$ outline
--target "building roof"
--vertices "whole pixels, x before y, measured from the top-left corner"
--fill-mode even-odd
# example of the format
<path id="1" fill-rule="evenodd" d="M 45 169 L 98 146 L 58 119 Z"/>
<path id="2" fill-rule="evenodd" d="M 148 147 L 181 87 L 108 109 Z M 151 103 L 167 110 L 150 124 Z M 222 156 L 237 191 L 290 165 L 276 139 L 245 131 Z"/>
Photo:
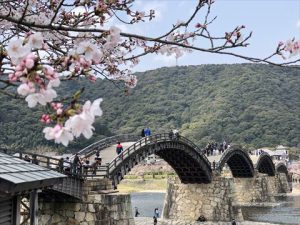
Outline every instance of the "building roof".
<path id="1" fill-rule="evenodd" d="M 48 187 L 60 182 L 66 176 L 57 172 L 51 170 L 47 168 L 36 165 L 3 153 L 0 153 L 0 191 L 8 194 L 11 193 L 22 192 L 35 189 Z"/>

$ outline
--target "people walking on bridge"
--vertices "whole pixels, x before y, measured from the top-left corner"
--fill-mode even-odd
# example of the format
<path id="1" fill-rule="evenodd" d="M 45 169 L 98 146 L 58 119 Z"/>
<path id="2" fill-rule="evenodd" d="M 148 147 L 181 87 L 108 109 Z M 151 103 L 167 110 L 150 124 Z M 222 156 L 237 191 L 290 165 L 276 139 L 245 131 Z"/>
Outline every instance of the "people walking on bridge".
<path id="1" fill-rule="evenodd" d="M 141 132 L 141 136 L 142 138 L 145 137 L 145 129 L 143 128 Z"/>
<path id="2" fill-rule="evenodd" d="M 28 155 L 25 155 L 24 160 L 28 162 L 31 162 L 31 160 Z"/>
<path id="3" fill-rule="evenodd" d="M 123 147 L 119 141 L 116 148 L 116 152 L 119 157 L 119 159 L 122 159 L 123 158 L 122 153 L 123 151 Z"/>
<path id="4" fill-rule="evenodd" d="M 99 149 L 97 150 L 95 156 L 96 154 L 96 158 L 99 158 L 100 156 L 100 150 Z"/>
<path id="5" fill-rule="evenodd" d="M 174 139 L 179 139 L 179 131 L 176 129 L 174 129 L 173 132 Z"/>
<path id="6" fill-rule="evenodd" d="M 66 157 L 66 159 L 64 161 L 63 165 L 65 173 L 69 174 L 71 171 L 71 162 L 69 158 L 70 157 Z"/>
<path id="7" fill-rule="evenodd" d="M 85 159 L 83 163 L 83 167 L 84 173 L 86 176 L 88 173 L 89 168 L 91 167 L 89 158 L 88 157 L 86 158 Z"/>
<path id="8" fill-rule="evenodd" d="M 63 173 L 64 167 L 64 158 L 62 158 L 64 157 L 60 158 L 58 164 L 58 168 L 57 168 L 60 173 Z"/>
<path id="9" fill-rule="evenodd" d="M 95 158 L 95 160 L 92 164 L 91 167 L 92 171 L 92 175 L 96 175 L 97 174 L 97 170 L 98 168 L 101 164 L 101 162 Z"/>
<path id="10" fill-rule="evenodd" d="M 32 157 L 32 161 L 30 161 L 34 164 L 39 165 L 39 161 L 37 159 L 37 155 L 34 154 Z"/>
<path id="11" fill-rule="evenodd" d="M 77 153 L 76 153 L 73 160 L 73 166 L 72 164 L 73 169 L 73 173 L 76 174 L 79 172 L 80 172 L 81 166 L 81 162 L 79 157 Z"/>
<path id="12" fill-rule="evenodd" d="M 145 137 L 149 137 L 151 135 L 151 131 L 149 127 L 148 127 L 144 130 L 145 136 Z"/>

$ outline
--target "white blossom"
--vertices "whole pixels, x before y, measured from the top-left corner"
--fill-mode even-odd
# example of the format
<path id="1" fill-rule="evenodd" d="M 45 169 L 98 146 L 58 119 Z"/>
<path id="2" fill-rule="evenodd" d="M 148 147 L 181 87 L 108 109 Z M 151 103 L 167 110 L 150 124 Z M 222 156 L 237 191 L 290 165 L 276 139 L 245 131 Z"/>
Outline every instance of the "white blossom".
<path id="1" fill-rule="evenodd" d="M 17 64 L 26 56 L 30 53 L 30 49 L 28 45 L 23 45 L 23 40 L 19 39 L 17 39 L 10 42 L 9 43 L 7 48 L 7 52 L 9 56 L 11 59 L 12 63 L 16 65 Z"/>
<path id="2" fill-rule="evenodd" d="M 47 84 L 47 88 L 55 87 L 59 87 L 61 82 L 60 83 L 60 79 L 59 78 L 55 78 L 55 79 L 49 81 L 48 86 Z"/>
<path id="3" fill-rule="evenodd" d="M 31 48 L 41 49 L 42 48 L 44 43 L 42 34 L 40 32 L 36 32 L 38 33 L 35 33 L 29 36 L 29 40 L 28 44 L 29 44 Z"/>
<path id="4" fill-rule="evenodd" d="M 66 121 L 65 126 L 72 131 L 72 133 L 75 137 L 79 137 L 82 133 L 84 137 L 88 139 L 92 136 L 94 128 L 91 124 L 92 124 L 91 121 L 85 119 L 83 114 L 79 114 L 81 115 L 76 115 L 71 117 Z"/>
<path id="5" fill-rule="evenodd" d="M 26 83 L 24 83 L 20 85 L 17 89 L 18 94 L 23 95 L 21 96 L 26 96 L 30 93 L 32 93 L 31 89 L 32 91 L 32 88 Z"/>
<path id="6" fill-rule="evenodd" d="M 65 127 L 69 129 L 75 137 L 79 137 L 82 134 L 87 139 L 91 137 L 93 133 L 94 127 L 92 126 L 93 122 L 94 124 L 95 116 L 102 116 L 102 111 L 100 107 L 100 103 L 102 102 L 102 98 L 98 98 L 100 99 L 96 99 L 92 104 L 90 101 L 85 102 L 85 103 L 82 108 L 82 112 L 78 115 L 73 116 L 68 119 L 65 124 Z"/>
<path id="7" fill-rule="evenodd" d="M 103 55 L 102 54 L 95 44 L 93 44 L 87 41 L 82 41 L 84 42 L 80 42 L 76 50 L 76 53 L 79 54 L 84 54 L 84 58 L 87 60 L 91 60 L 98 61 L 102 58 Z"/>
<path id="8" fill-rule="evenodd" d="M 54 138 L 55 143 L 56 143 L 60 144 L 61 142 L 64 146 L 68 146 L 69 142 L 73 140 L 74 138 L 71 132 L 66 128 L 59 125 L 56 125 L 56 126 L 52 128 L 53 127 L 47 127 L 43 129 L 43 133 L 45 133 L 45 138 L 48 140 L 53 140 Z"/>
<path id="9" fill-rule="evenodd" d="M 42 94 L 38 93 L 33 93 L 35 94 L 29 94 L 25 99 L 25 101 L 27 101 L 29 109 L 30 108 L 32 108 L 36 106 L 38 102 L 39 103 L 42 105 L 46 105 L 45 99 L 44 98 Z"/>
<path id="10" fill-rule="evenodd" d="M 45 90 L 40 90 L 40 93 L 36 93 L 30 94 L 24 100 L 28 102 L 28 107 L 31 108 L 35 107 L 37 104 L 38 103 L 44 106 L 49 102 L 52 102 L 55 97 L 56 99 L 57 95 L 56 90 L 49 88 Z"/>

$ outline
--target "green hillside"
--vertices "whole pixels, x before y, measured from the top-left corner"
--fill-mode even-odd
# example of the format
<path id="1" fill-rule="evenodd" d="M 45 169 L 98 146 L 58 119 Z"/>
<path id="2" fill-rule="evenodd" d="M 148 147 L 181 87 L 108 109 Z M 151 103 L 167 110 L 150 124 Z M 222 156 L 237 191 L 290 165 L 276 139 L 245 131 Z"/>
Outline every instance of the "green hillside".
<path id="1" fill-rule="evenodd" d="M 104 100 L 102 105 L 104 113 L 103 117 L 99 118 L 95 125 L 96 133 L 91 140 L 79 139 L 67 148 L 71 150 L 79 149 L 100 138 L 119 133 L 139 133 L 143 127 L 149 126 L 154 133 L 168 131 L 172 128 L 178 128 L 181 134 L 189 138 L 202 147 L 209 141 L 220 141 L 224 139 L 230 142 L 239 143 L 251 147 L 274 146 L 280 144 L 291 146 L 297 146 L 300 142 L 300 70 L 292 69 L 250 64 L 239 64 L 235 65 L 209 65 L 163 68 L 138 74 L 138 86 L 127 96 L 111 82 L 99 80 L 95 85 L 84 81 L 70 83 L 61 88 L 65 91 L 71 91 L 86 86 L 84 97 L 92 100 L 102 96 Z M 0 146 L 10 146 L 16 148 L 31 148 L 43 145 L 47 145 L 58 148 L 62 148 L 44 140 L 41 132 L 42 126 L 36 123 L 40 114 L 39 110 L 30 116 L 30 111 L 25 104 L 20 105 L 17 101 L 0 96 Z"/>

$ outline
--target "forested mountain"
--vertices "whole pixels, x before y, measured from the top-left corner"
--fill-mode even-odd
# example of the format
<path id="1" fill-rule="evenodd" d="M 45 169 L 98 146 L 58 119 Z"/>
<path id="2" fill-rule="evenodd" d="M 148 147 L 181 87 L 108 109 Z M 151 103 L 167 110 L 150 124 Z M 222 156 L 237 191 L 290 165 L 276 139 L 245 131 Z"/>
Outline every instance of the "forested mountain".
<path id="1" fill-rule="evenodd" d="M 138 84 L 136 88 L 130 91 L 129 95 L 124 94 L 123 89 L 118 89 L 112 81 L 100 80 L 94 84 L 84 81 L 80 81 L 63 84 L 62 91 L 73 92 L 85 86 L 84 98 L 95 99 L 99 97 L 103 97 L 102 107 L 105 114 L 95 122 L 96 132 L 91 140 L 80 138 L 66 149 L 72 150 L 79 149 L 98 139 L 114 134 L 127 133 L 140 133 L 143 127 L 149 126 L 153 132 L 167 132 L 171 129 L 175 128 L 179 129 L 181 134 L 189 138 L 202 147 L 209 141 L 219 141 L 226 140 L 230 142 L 239 143 L 251 147 L 274 146 L 280 144 L 291 146 L 297 146 L 300 142 L 300 70 L 276 67 L 264 65 L 246 64 L 238 64 L 236 65 L 206 65 L 163 68 L 142 73 L 137 73 L 138 79 Z M 42 134 L 42 126 L 36 122 L 40 118 L 41 112 L 37 110 L 33 112 L 24 104 L 20 104 L 18 100 L 13 100 L 0 96 L 0 146 L 6 146 L 16 148 L 32 148 L 42 145 L 57 147 L 51 142 L 44 140 Z"/>

